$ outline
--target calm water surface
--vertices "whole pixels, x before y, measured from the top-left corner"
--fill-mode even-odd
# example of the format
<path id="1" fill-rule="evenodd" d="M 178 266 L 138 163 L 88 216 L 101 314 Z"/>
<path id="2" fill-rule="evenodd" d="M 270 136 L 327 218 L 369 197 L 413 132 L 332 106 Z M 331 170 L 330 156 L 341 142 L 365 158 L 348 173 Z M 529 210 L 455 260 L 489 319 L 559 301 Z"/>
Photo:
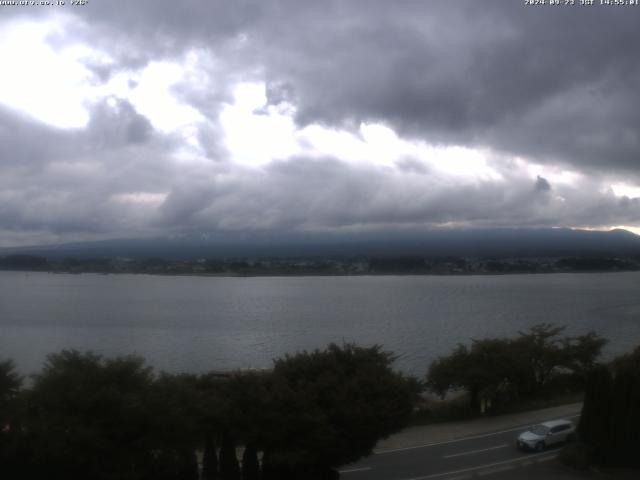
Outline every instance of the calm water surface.
<path id="1" fill-rule="evenodd" d="M 273 358 L 302 349 L 320 348 L 331 342 L 355 342 L 362 345 L 380 344 L 399 355 L 396 366 L 406 372 L 422 376 L 432 358 L 447 353 L 457 343 L 487 336 L 513 335 L 539 322 L 551 322 L 566 325 L 568 334 L 578 334 L 593 329 L 610 340 L 606 355 L 621 353 L 640 343 L 640 272 L 622 273 L 485 276 L 407 276 L 231 278 L 128 275 L 77 275 L 0 272 L 0 358 L 12 357 L 24 373 L 38 371 L 46 355 L 69 347 L 109 355 L 135 353 L 143 355 L 156 369 L 197 372 L 252 367 L 269 367 Z"/>

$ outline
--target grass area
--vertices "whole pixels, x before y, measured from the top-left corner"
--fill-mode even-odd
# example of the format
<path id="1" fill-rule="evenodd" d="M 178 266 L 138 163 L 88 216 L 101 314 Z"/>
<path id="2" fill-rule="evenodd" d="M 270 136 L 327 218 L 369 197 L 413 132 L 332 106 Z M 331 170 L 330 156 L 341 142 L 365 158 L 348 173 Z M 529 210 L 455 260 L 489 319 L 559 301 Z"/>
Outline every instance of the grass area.
<path id="1" fill-rule="evenodd" d="M 430 398 L 425 400 L 423 404 L 415 411 L 410 421 L 410 425 L 424 425 L 443 422 L 453 421 L 470 420 L 475 418 L 536 410 L 573 403 L 581 402 L 584 396 L 583 392 L 565 392 L 557 394 L 544 393 L 516 402 L 495 405 L 484 414 L 470 407 L 468 395 L 463 394 L 447 400 L 442 400 Z"/>
<path id="2" fill-rule="evenodd" d="M 496 414 L 515 413 L 536 410 L 568 404 L 582 402 L 584 398 L 584 392 L 570 392 L 568 393 L 562 393 L 554 395 L 541 395 L 515 403 L 503 406 L 499 408 L 494 412 L 490 412 L 490 414 Z"/>

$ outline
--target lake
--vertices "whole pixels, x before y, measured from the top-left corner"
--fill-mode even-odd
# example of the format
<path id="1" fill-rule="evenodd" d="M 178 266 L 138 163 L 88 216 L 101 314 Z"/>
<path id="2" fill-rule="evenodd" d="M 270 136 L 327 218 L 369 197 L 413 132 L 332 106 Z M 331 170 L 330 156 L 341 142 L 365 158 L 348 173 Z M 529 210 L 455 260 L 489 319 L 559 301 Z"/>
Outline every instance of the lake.
<path id="1" fill-rule="evenodd" d="M 432 359 L 449 352 L 457 343 L 488 336 L 510 336 L 542 321 L 566 325 L 568 334 L 581 334 L 593 329 L 611 341 L 605 352 L 608 358 L 640 344 L 640 272 L 615 273 L 481 276 L 257 277 L 241 278 L 129 275 L 77 275 L 15 272 L 0 272 L 0 358 L 14 358 L 21 373 L 38 372 L 47 354 L 66 348 L 92 351 L 109 356 L 134 353 L 144 356 L 156 369 L 179 372 L 269 367 L 273 358 L 304 349 L 322 348 L 331 342 L 355 342 L 360 345 L 380 344 L 397 355 L 396 367 L 410 374 L 423 375 Z"/>

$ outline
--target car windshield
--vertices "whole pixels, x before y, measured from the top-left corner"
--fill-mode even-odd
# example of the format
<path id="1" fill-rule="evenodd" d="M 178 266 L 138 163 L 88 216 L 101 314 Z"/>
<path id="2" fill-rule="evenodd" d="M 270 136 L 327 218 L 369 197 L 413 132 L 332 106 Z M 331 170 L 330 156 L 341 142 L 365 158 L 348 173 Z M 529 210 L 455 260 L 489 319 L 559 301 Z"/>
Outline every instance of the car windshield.
<path id="1" fill-rule="evenodd" d="M 529 431 L 535 434 L 540 435 L 545 435 L 549 432 L 549 428 L 543 425 L 535 425 L 529 429 Z"/>

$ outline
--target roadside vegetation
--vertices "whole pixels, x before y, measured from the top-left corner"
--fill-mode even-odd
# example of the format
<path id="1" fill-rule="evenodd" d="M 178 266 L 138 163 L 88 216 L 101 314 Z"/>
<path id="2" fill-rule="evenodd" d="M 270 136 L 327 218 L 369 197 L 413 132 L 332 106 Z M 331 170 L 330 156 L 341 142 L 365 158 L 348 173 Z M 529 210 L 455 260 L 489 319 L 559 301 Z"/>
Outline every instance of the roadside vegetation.
<path id="1" fill-rule="evenodd" d="M 565 328 L 549 324 L 539 324 L 513 338 L 499 338 L 475 340 L 469 346 L 460 344 L 449 355 L 441 357 L 432 363 L 426 376 L 426 390 L 443 398 L 448 395 L 454 397 L 443 402 L 425 401 L 415 413 L 416 422 L 439 421 L 474 417 L 480 414 L 493 414 L 537 409 L 584 399 L 578 430 L 578 439 L 564 448 L 561 456 L 566 463 L 583 469 L 590 466 L 639 468 L 640 464 L 637 448 L 640 440 L 640 347 L 607 363 L 600 362 L 600 354 L 607 341 L 593 332 L 578 336 L 561 336 Z"/>
<path id="2" fill-rule="evenodd" d="M 64 351 L 49 356 L 41 371 L 26 383 L 10 360 L 0 362 L 0 462 L 4 479 L 182 480 L 243 480 L 338 479 L 337 468 L 370 454 L 377 442 L 412 422 L 429 422 L 538 408 L 585 398 L 578 441 L 564 455 L 571 464 L 639 466 L 634 449 L 640 442 L 640 348 L 607 364 L 598 363 L 605 340 L 592 332 L 578 336 L 562 336 L 565 328 L 541 323 L 513 338 L 480 339 L 458 347 L 432 363 L 423 382 L 393 371 L 394 356 L 377 346 L 364 348 L 349 344 L 277 358 L 271 370 L 196 375 L 157 373 L 138 356 L 107 358 L 88 352 Z M 433 399 L 435 395 L 449 398 L 443 402 Z"/>
<path id="3" fill-rule="evenodd" d="M 231 480 L 272 479 L 322 479 L 337 478 L 336 468 L 369 454 L 378 440 L 401 429 L 409 418 L 419 390 L 417 382 L 391 370 L 393 357 L 378 347 L 362 348 L 352 345 L 330 345 L 327 349 L 287 356 L 276 361 L 271 371 L 220 375 L 156 374 L 141 358 L 133 356 L 109 359 L 90 353 L 64 351 L 49 356 L 41 372 L 34 376 L 31 387 L 23 389 L 23 379 L 16 374 L 13 362 L 0 363 L 0 462 L 3 478 L 12 479 L 195 480 L 199 478 L 196 451 L 202 455 L 202 478 Z"/>
<path id="4" fill-rule="evenodd" d="M 578 467 L 593 465 L 605 467 L 619 467 L 640 468 L 640 458 L 638 448 L 640 440 L 640 345 L 633 352 L 620 356 L 609 364 L 596 366 L 588 375 L 584 402 L 578 430 L 580 441 L 566 448 L 562 455 L 565 462 Z"/>
<path id="5" fill-rule="evenodd" d="M 425 404 L 419 415 L 424 419 L 431 417 L 446 419 L 476 416 L 480 414 L 514 412 L 526 407 L 540 408 L 564 401 L 579 400 L 584 390 L 588 372 L 596 365 L 606 341 L 594 332 L 575 337 L 561 336 L 565 328 L 547 323 L 536 325 L 514 338 L 493 338 L 473 340 L 470 345 L 459 344 L 450 354 L 439 358 L 430 365 L 426 377 L 427 390 L 450 401 L 442 403 L 432 401 Z"/>

